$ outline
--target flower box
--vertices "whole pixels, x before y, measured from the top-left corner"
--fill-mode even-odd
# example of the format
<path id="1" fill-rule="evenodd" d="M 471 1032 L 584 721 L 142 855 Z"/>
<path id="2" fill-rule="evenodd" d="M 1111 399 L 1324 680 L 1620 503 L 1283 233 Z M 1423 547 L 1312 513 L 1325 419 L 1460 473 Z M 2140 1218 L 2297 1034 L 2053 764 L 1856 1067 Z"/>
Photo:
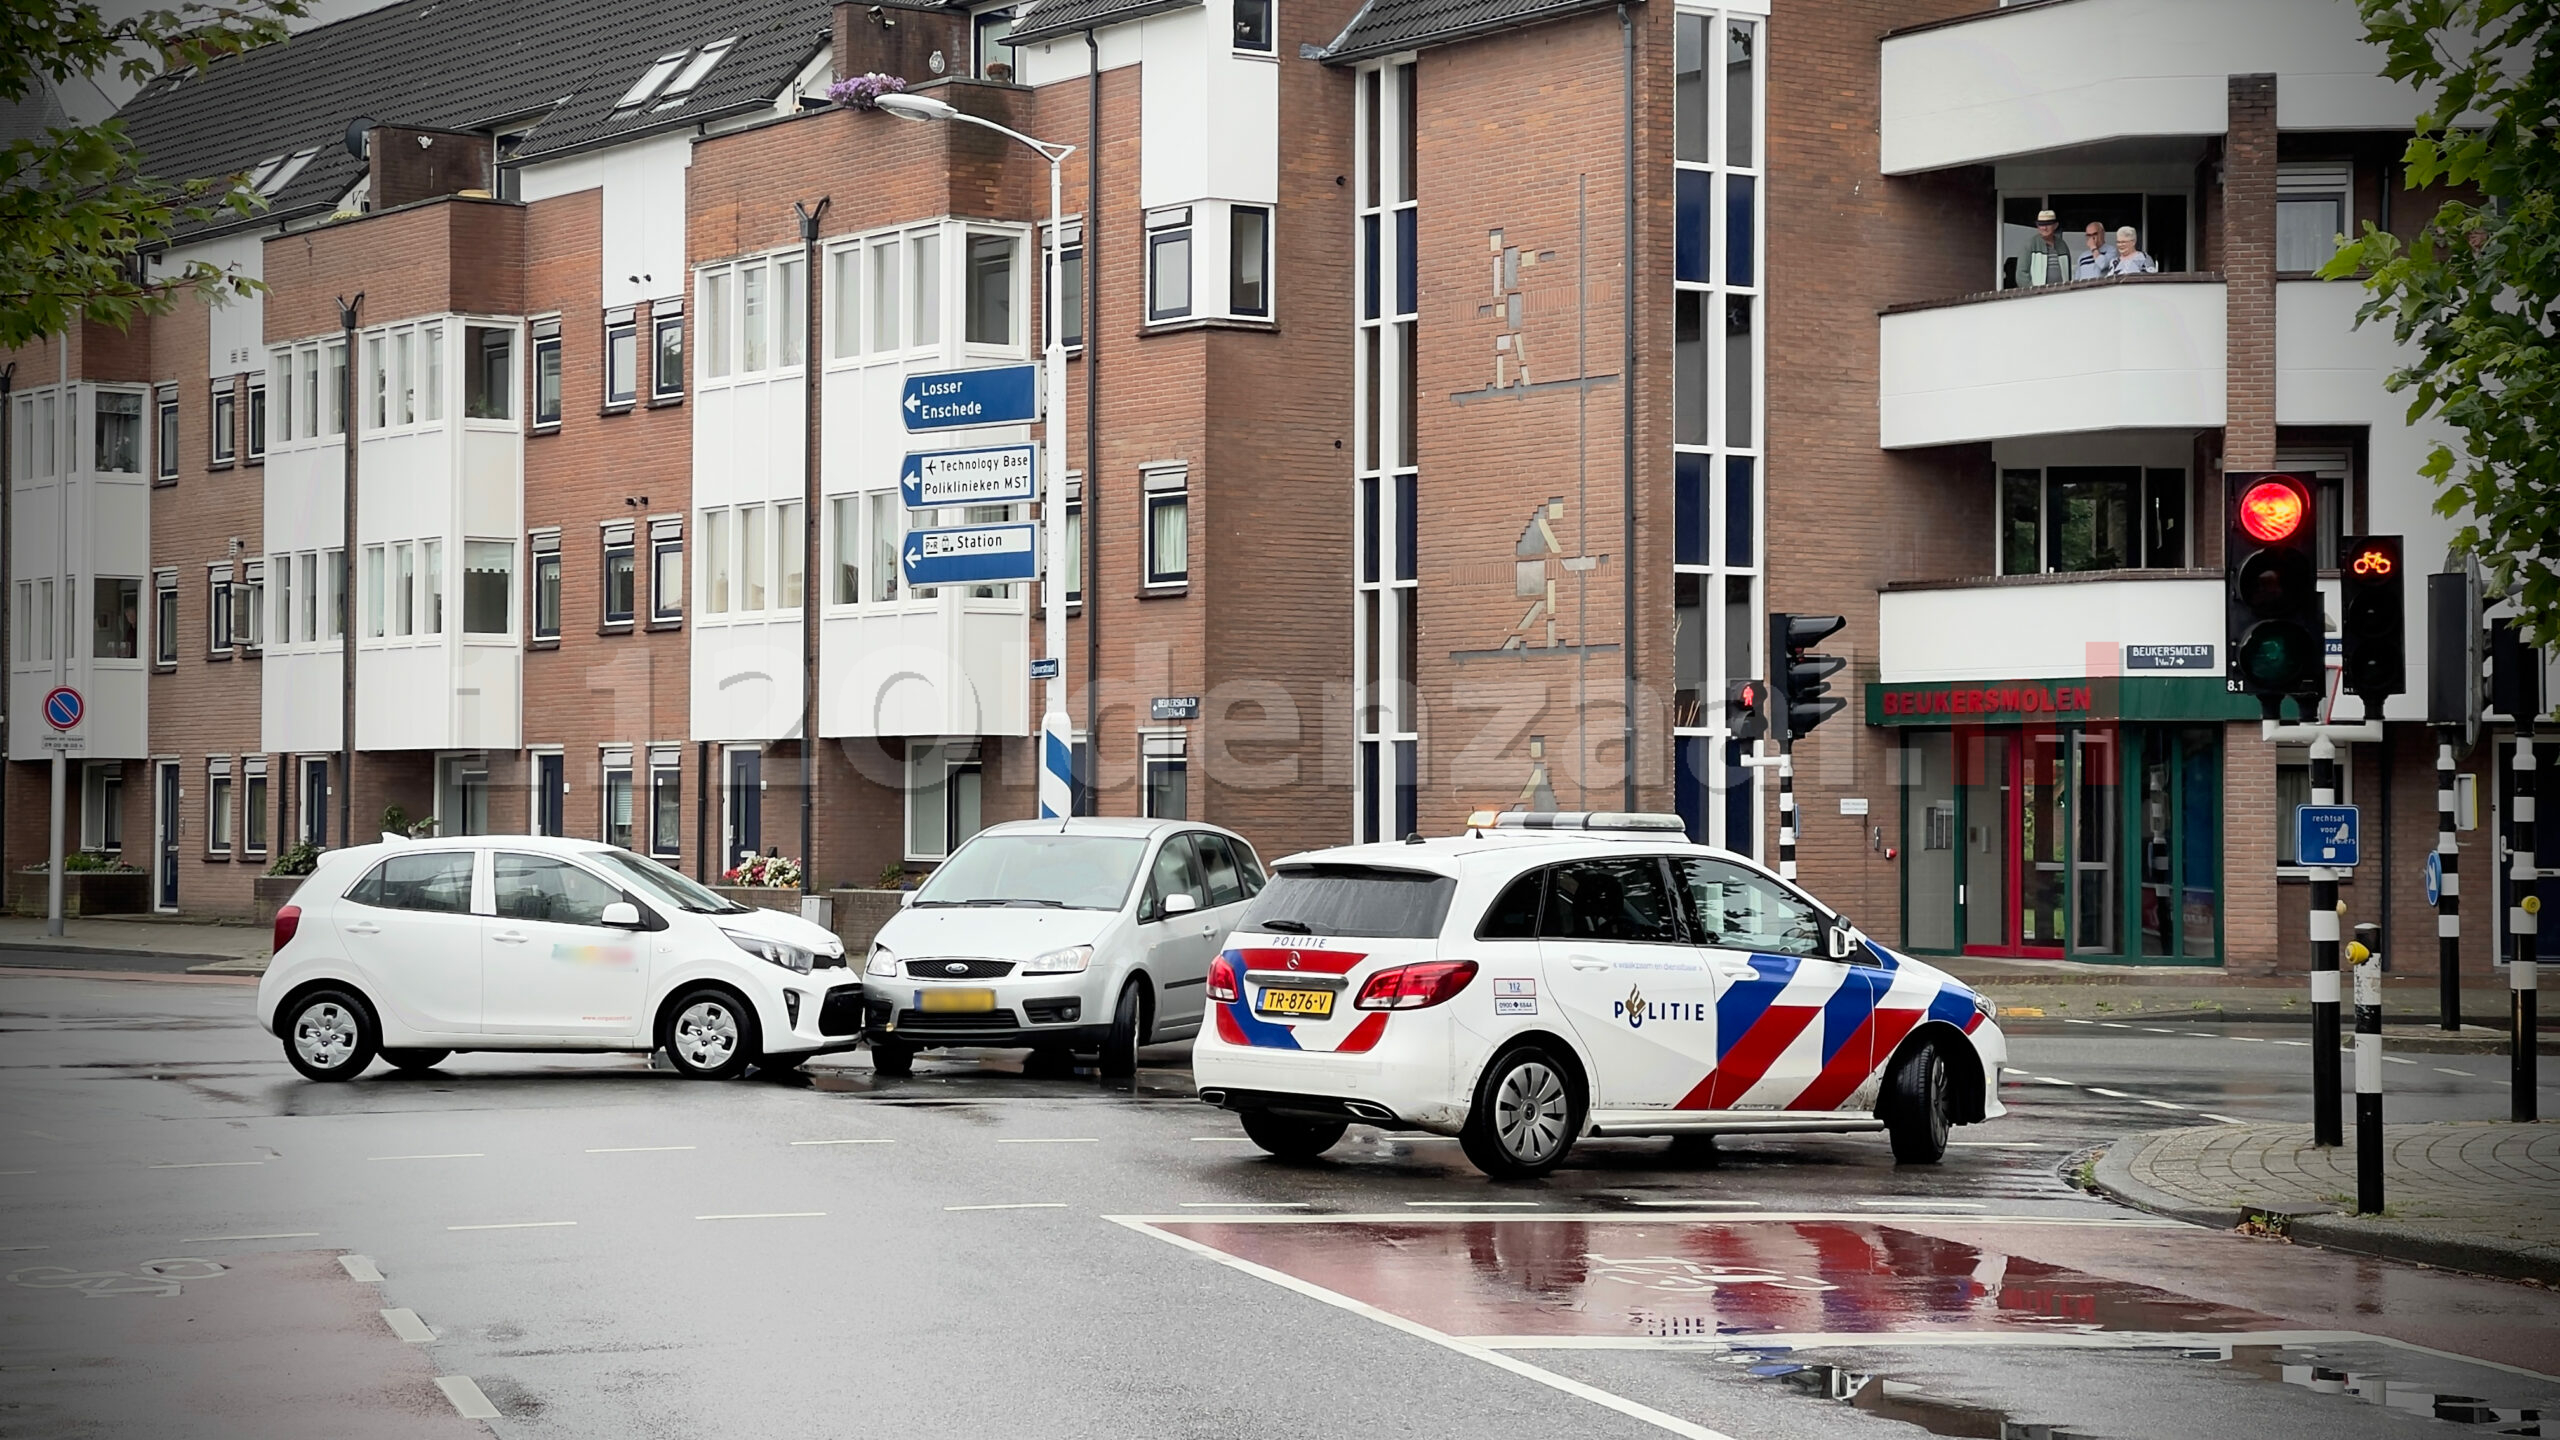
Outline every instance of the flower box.
<path id="1" fill-rule="evenodd" d="M 63 877 L 63 913 L 67 917 L 147 913 L 150 908 L 150 874 L 139 869 L 119 871 L 66 871 Z M 11 909 L 19 915 L 43 916 L 47 913 L 48 899 L 47 874 L 44 866 L 14 872 L 10 878 Z"/>

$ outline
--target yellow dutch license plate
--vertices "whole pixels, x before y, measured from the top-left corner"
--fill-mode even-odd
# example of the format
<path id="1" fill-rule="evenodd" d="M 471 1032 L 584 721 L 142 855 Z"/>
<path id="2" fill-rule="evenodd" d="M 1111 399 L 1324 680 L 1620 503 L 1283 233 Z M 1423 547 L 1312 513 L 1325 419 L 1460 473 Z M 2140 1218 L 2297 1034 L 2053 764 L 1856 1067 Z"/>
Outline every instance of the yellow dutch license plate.
<path id="1" fill-rule="evenodd" d="M 920 991 L 918 1009 L 927 1013 L 983 1013 L 995 1010 L 995 995 L 992 990 L 980 988 L 930 989 Z"/>
<path id="2" fill-rule="evenodd" d="M 1319 1019 L 1329 1018 L 1334 1004 L 1334 993 L 1326 990 L 1265 988 L 1261 993 L 1257 1008 L 1261 1014 L 1300 1016 Z"/>

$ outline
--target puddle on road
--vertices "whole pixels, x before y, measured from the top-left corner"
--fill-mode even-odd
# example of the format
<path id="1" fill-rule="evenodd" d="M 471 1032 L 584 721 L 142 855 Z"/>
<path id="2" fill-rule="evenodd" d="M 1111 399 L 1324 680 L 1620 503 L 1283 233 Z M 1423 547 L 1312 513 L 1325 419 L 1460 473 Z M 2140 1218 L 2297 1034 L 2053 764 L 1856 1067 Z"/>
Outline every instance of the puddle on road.
<path id="1" fill-rule="evenodd" d="M 1768 1360 L 1743 1350 L 1724 1358 L 1749 1366 L 1745 1373 L 1816 1399 L 1836 1402 L 1880 1418 L 1914 1425 L 1933 1435 L 1981 1440 L 2099 1440 L 2094 1432 L 2015 1420 L 1997 1408 L 1927 1394 L 1917 1385 L 1877 1375 L 1857 1373 L 1831 1364 Z"/>
<path id="2" fill-rule="evenodd" d="M 2347 1396 L 2389 1409 L 2467 1427 L 2486 1434 L 2529 1436 L 2544 1435 L 2541 1408 L 2496 1404 L 2491 1397 L 2442 1391 L 2429 1383 L 2335 1357 L 2337 1364 L 2321 1364 L 2321 1352 L 2296 1347 L 2235 1347 L 2228 1363 L 2246 1373 L 2321 1393 Z"/>

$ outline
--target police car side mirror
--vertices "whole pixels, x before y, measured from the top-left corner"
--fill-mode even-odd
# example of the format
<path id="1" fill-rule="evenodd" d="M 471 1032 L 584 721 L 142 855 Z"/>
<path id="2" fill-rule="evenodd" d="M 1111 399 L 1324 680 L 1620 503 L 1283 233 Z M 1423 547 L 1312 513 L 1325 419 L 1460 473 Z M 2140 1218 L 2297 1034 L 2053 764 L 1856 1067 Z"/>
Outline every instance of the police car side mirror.
<path id="1" fill-rule="evenodd" d="M 1847 960 L 1856 950 L 1856 936 L 1854 928 L 1846 919 L 1836 919 L 1826 932 L 1826 944 L 1828 957 L 1835 960 Z"/>

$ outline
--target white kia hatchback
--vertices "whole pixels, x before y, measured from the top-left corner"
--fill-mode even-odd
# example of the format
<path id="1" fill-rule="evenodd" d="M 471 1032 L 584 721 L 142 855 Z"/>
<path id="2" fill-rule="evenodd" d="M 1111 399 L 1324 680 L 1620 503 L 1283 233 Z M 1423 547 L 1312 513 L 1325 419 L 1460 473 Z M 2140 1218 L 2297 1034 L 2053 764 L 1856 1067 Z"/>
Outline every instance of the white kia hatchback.
<path id="1" fill-rule="evenodd" d="M 1456 1135 L 1477 1167 L 1496 1177 L 1530 1177 L 1554 1168 L 1580 1136 L 1887 1130 L 1897 1160 L 1934 1164 L 1945 1152 L 1950 1126 L 1996 1118 L 2005 1044 L 1989 1003 L 1940 970 L 1875 943 L 1838 913 L 1744 857 L 1686 842 L 1676 816 L 1501 815 L 1461 838 L 1348 847 L 1288 857 L 1244 916 L 1211 972 L 1206 994 L 1215 1023 L 1194 1044 L 1195 1079 L 1201 1099 L 1239 1113 L 1248 1136 L 1273 1154 L 1304 1159 L 1331 1147 L 1351 1122 Z"/>
<path id="2" fill-rule="evenodd" d="M 275 920 L 275 954 L 261 982 L 257 1012 L 300 1073 L 316 1081 L 352 1080 L 378 1055 L 404 1070 L 425 1070 L 463 1051 L 664 1051 L 678 1073 L 705 1079 L 734 1076 L 751 1064 L 779 1066 L 858 1044 L 861 993 L 836 935 L 795 915 L 737 905 L 656 862 L 606 844 L 518 835 L 386 842 L 328 852 Z"/>
<path id="3" fill-rule="evenodd" d="M 1263 870 L 1251 844 L 1229 830 L 1183 821 L 1082 817 L 1003 823 L 980 831 L 949 857 L 879 932 L 865 966 L 868 1036 L 876 1069 L 887 1076 L 909 1073 L 916 1050 L 926 1046 L 1022 1048 L 1057 1056 L 1096 1051 L 1105 1074 L 1131 1074 L 1140 1045 L 1189 1038 L 1202 1022 L 1202 988 L 1222 941 L 1263 883 Z"/>

